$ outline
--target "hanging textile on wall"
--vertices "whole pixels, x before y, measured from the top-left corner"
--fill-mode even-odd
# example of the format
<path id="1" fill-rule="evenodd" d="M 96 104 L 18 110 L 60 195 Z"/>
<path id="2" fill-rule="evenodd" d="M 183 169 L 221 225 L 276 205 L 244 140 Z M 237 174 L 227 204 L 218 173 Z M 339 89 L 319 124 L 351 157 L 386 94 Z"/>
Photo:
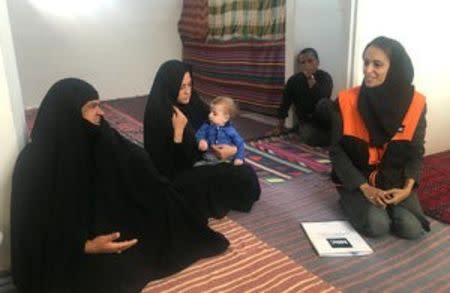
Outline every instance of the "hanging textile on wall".
<path id="1" fill-rule="evenodd" d="M 178 26 L 183 45 L 183 60 L 192 65 L 195 88 L 203 97 L 212 98 L 219 95 L 228 95 L 238 102 L 241 109 L 247 110 L 264 114 L 275 115 L 282 100 L 282 92 L 285 78 L 284 74 L 285 44 L 284 38 L 285 30 L 285 0 L 184 0 L 182 14 Z M 205 29 L 205 18 L 208 22 Z"/>
<path id="2" fill-rule="evenodd" d="M 261 42 L 256 43 L 243 41 L 227 42 L 209 42 L 205 43 L 193 42 L 183 42 L 183 60 L 192 65 L 195 88 L 201 95 L 207 98 L 212 98 L 218 95 L 228 95 L 237 101 L 242 109 L 270 115 L 276 114 L 280 104 L 282 91 L 284 84 L 284 40 L 279 41 Z"/>
<path id="3" fill-rule="evenodd" d="M 283 39 L 285 34 L 285 0 L 208 0 L 209 12 L 209 25 L 208 40 L 218 40 L 222 41 L 235 40 L 276 40 Z"/>
<path id="4" fill-rule="evenodd" d="M 188 1 L 183 1 L 182 12 L 178 25 L 179 34 L 182 40 L 187 39 L 203 41 L 205 40 L 208 34 L 209 29 L 208 10 L 208 0 L 190 0 Z"/>

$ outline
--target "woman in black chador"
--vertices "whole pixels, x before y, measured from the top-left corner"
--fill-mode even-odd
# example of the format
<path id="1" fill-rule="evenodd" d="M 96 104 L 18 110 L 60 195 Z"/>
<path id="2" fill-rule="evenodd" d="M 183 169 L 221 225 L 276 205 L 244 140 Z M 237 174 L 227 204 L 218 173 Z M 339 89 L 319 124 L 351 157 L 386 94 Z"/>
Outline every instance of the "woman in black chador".
<path id="1" fill-rule="evenodd" d="M 144 120 L 144 145 L 153 160 L 159 172 L 173 181 L 177 189 L 185 196 L 187 201 L 202 214 L 206 217 L 222 218 L 230 209 L 242 211 L 249 211 L 255 201 L 259 200 L 260 188 L 255 171 L 247 164 L 236 166 L 226 163 L 210 166 L 193 167 L 194 162 L 201 160 L 201 154 L 198 150 L 194 132 L 208 119 L 209 108 L 199 97 L 193 89 L 191 71 L 189 66 L 181 61 L 171 60 L 161 65 L 156 75 L 146 106 Z M 237 151 L 235 146 L 223 145 L 211 145 L 220 159 L 225 159 L 233 156 Z"/>
<path id="2" fill-rule="evenodd" d="M 104 121 L 96 90 L 90 84 L 78 79 L 64 79 L 53 85 L 43 100 L 31 135 L 31 139 L 19 156 L 14 171 L 11 203 L 12 271 L 14 282 L 19 292 L 138 292 L 148 281 L 166 276 L 182 269 L 199 259 L 221 253 L 228 247 L 228 241 L 221 235 L 208 228 L 206 219 L 193 212 L 165 178 L 159 175 L 146 151 L 126 140 Z"/>

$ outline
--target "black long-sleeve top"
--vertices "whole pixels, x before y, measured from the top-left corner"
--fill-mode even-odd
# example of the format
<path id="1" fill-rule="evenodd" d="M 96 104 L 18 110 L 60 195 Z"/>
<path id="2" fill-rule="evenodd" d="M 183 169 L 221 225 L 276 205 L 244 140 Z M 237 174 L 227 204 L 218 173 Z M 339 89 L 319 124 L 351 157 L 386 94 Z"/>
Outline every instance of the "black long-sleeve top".
<path id="1" fill-rule="evenodd" d="M 283 90 L 283 100 L 278 112 L 278 116 L 281 120 L 287 117 L 290 106 L 294 103 L 296 115 L 299 121 L 306 121 L 310 120 L 312 115 L 319 100 L 323 98 L 330 98 L 333 86 L 333 82 L 329 73 L 319 69 L 314 75 L 316 82 L 310 89 L 307 80 L 303 73 L 298 73 L 290 77 Z"/>

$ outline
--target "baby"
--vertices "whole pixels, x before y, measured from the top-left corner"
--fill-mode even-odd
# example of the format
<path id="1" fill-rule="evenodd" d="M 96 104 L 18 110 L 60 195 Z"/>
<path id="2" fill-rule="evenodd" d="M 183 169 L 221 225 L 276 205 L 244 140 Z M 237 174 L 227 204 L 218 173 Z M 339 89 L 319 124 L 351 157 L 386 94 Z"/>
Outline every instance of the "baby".
<path id="1" fill-rule="evenodd" d="M 212 163 L 219 162 L 218 158 L 208 150 L 211 145 L 224 144 L 233 145 L 237 147 L 237 152 L 232 163 L 235 165 L 242 165 L 244 161 L 245 150 L 244 149 L 244 141 L 233 126 L 231 124 L 230 119 L 234 117 L 237 113 L 237 107 L 234 101 L 230 97 L 222 96 L 218 96 L 212 101 L 209 116 L 209 121 L 204 123 L 199 129 L 195 135 L 198 145 L 199 150 L 206 152 L 203 157 L 205 161 Z"/>

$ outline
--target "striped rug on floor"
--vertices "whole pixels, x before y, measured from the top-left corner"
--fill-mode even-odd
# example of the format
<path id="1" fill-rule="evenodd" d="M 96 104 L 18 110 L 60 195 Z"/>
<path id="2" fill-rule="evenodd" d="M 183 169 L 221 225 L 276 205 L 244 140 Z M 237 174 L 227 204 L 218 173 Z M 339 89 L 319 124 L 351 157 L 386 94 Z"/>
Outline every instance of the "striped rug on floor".
<path id="1" fill-rule="evenodd" d="M 250 213 L 232 212 L 227 216 L 247 229 L 269 245 L 278 249 L 312 273 L 318 276 L 335 287 L 346 292 L 450 292 L 450 226 L 431 219 L 431 232 L 426 234 L 422 239 L 411 241 L 400 239 L 391 235 L 377 239 L 365 238 L 374 251 L 373 255 L 358 257 L 328 258 L 318 256 L 299 224 L 303 221 L 315 221 L 342 220 L 346 219 L 338 203 L 338 193 L 328 176 L 313 173 L 308 175 L 298 177 L 279 185 L 262 184 L 262 193 L 259 201 L 255 205 Z"/>
<path id="2" fill-rule="evenodd" d="M 232 122 L 245 141 L 262 137 L 267 133 L 273 129 L 277 122 L 276 118 L 264 116 L 258 114 L 240 111 L 236 117 L 234 117 Z M 139 121 L 143 121 L 145 108 L 146 104 L 147 96 L 138 96 L 136 97 L 115 99 L 106 101 L 103 103 L 112 107 Z"/>
<path id="3" fill-rule="evenodd" d="M 323 149 L 310 147 L 298 142 L 298 137 L 295 135 L 286 135 L 284 136 L 260 139 L 246 143 L 246 162 L 252 165 L 255 169 L 260 180 L 271 184 L 282 183 L 295 177 L 313 172 L 322 173 L 328 173 L 330 170 L 330 163 L 327 152 Z M 130 140 L 142 146 L 143 138 L 143 127 L 142 122 L 105 102 L 102 107 L 105 113 L 105 119 L 115 128 Z"/>
<path id="4" fill-rule="evenodd" d="M 268 245 L 277 249 L 308 271 L 335 287 L 346 292 L 450 292 L 450 226 L 430 218 L 432 231 L 422 239 L 415 241 L 408 241 L 389 236 L 378 239 L 366 239 L 374 250 L 374 254 L 366 257 L 336 258 L 319 258 L 300 227 L 300 221 L 319 221 L 345 219 L 338 204 L 338 194 L 326 174 L 310 173 L 287 180 L 284 184 L 270 184 L 262 179 L 261 183 L 262 191 L 261 198 L 255 205 L 250 213 L 231 212 L 228 217 L 238 223 Z M 142 141 L 142 122 L 124 112 L 120 115 L 113 115 L 116 110 L 105 107 L 106 116 L 114 127 L 120 126 L 124 135 L 137 141 Z M 36 111 L 26 111 L 28 128 L 31 129 Z M 431 160 L 424 167 L 432 168 L 441 162 Z"/>
<path id="5" fill-rule="evenodd" d="M 246 143 L 246 161 L 254 167 L 260 180 L 272 184 L 282 183 L 296 177 L 314 172 L 321 173 L 326 173 L 330 171 L 330 163 L 326 149 L 310 147 L 299 142 L 297 135 L 289 135 L 259 139 Z M 117 130 L 128 139 L 139 145 L 143 145 L 143 126 L 142 121 L 124 111 L 119 107 L 113 106 L 115 101 L 103 103 L 104 116 L 111 126 Z M 37 110 L 31 110 L 26 113 L 28 128 L 31 130 Z"/>
<path id="6" fill-rule="evenodd" d="M 311 147 L 304 144 L 300 143 L 298 135 L 294 134 L 289 134 L 275 137 L 268 137 L 255 140 L 246 143 L 246 162 L 254 166 L 260 179 L 261 180 L 271 184 L 282 183 L 293 178 L 313 173 L 325 174 L 331 172 L 331 166 L 328 153 L 325 149 L 317 147 Z"/>
<path id="7" fill-rule="evenodd" d="M 210 226 L 215 230 L 224 234 L 230 242 L 230 247 L 223 255 L 199 261 L 181 272 L 166 278 L 151 282 L 141 292 L 253 292 L 338 292 L 338 290 L 293 261 L 278 250 L 264 243 L 243 227 L 228 218 L 220 220 L 212 220 Z"/>

